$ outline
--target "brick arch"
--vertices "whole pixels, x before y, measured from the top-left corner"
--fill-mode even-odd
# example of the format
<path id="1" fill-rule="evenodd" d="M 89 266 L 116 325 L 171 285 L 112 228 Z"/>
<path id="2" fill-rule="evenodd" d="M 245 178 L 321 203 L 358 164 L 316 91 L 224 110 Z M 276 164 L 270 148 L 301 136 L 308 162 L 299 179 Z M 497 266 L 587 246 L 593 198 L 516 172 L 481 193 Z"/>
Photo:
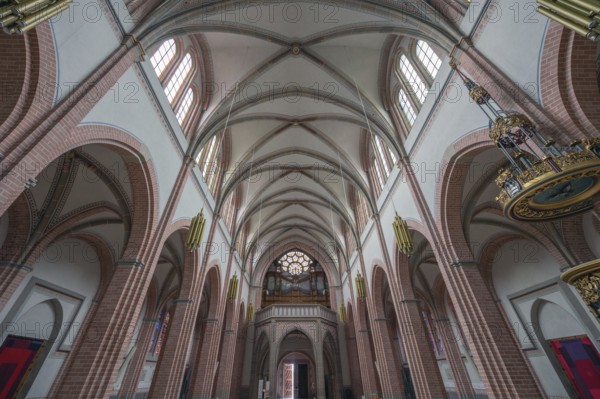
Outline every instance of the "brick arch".
<path id="1" fill-rule="evenodd" d="M 0 59 L 0 76 L 4 77 L 0 82 L 3 88 L 3 98 L 0 104 L 0 130 L 12 134 L 15 127 L 21 123 L 30 125 L 32 121 L 27 121 L 28 113 L 38 113 L 50 110 L 52 106 L 56 84 L 56 58 L 55 45 L 50 23 L 44 22 L 31 31 L 24 35 L 0 35 L 0 46 L 3 50 L 3 55 Z M 0 141 L 3 141 L 5 137 L 0 136 Z"/>
<path id="2" fill-rule="evenodd" d="M 518 222 L 518 228 L 523 232 L 514 232 L 513 234 L 517 235 L 523 239 L 534 241 L 536 241 L 542 245 L 557 261 L 562 266 L 570 266 L 571 264 L 570 260 L 563 254 L 563 250 L 545 234 L 539 230 L 535 228 L 532 224 L 523 222 Z M 485 212 L 501 216 L 503 215 L 502 211 L 495 207 L 485 209 Z M 583 248 L 584 243 L 580 248 Z M 482 255 L 482 262 L 484 259 Z M 570 218 L 569 220 L 574 218 Z"/>
<path id="3" fill-rule="evenodd" d="M 389 282 L 387 274 L 383 267 L 376 264 L 373 268 L 371 283 L 371 294 L 374 301 L 374 308 L 376 312 L 375 318 L 386 318 L 385 311 L 384 283 L 387 282 L 389 287 Z"/>
<path id="4" fill-rule="evenodd" d="M 563 132 L 572 138 L 596 135 L 600 127 L 600 93 L 596 84 L 596 43 L 578 35 L 573 31 L 554 21 L 549 22 L 542 51 L 540 82 L 541 96 L 545 109 L 556 117 L 569 131 Z"/>
<path id="5" fill-rule="evenodd" d="M 346 340 L 348 352 L 348 363 L 355 366 L 350 368 L 352 388 L 355 397 L 360 397 L 363 393 L 363 388 L 360 367 L 360 361 L 358 352 L 356 332 L 352 304 L 350 301 L 346 305 L 346 322 L 344 326 L 346 335 Z"/>
<path id="6" fill-rule="evenodd" d="M 32 228 L 33 220 L 33 211 L 30 207 L 24 192 L 17 199 L 7 210 L 8 224 L 8 231 L 10 232 L 5 239 L 0 248 L 0 261 L 7 262 L 15 262 L 21 254 L 26 245 L 29 236 Z"/>
<path id="7" fill-rule="evenodd" d="M 30 151 L 22 158 L 22 165 L 35 167 L 35 171 L 40 172 L 54 160 L 65 153 L 79 147 L 93 144 L 106 146 L 113 151 L 122 156 L 126 163 L 133 196 L 132 200 L 133 204 L 132 227 L 127 244 L 122 257 L 129 260 L 142 259 L 149 250 L 150 236 L 155 229 L 158 222 L 158 182 L 149 151 L 145 146 L 132 135 L 120 129 L 101 125 L 81 125 L 68 134 L 57 138 L 55 133 L 47 135 Z M 0 207 L 0 214 L 22 193 L 26 178 L 26 173 L 15 173 L 11 178 L 18 179 L 7 186 L 4 208 Z"/>
<path id="8" fill-rule="evenodd" d="M 472 257 L 471 252 L 464 235 L 462 219 L 462 195 L 470 164 L 475 156 L 488 149 L 496 147 L 489 138 L 487 127 L 470 133 L 453 143 L 446 152 L 451 154 L 444 166 L 436 188 L 435 208 L 437 217 L 436 223 L 442 237 L 443 244 L 448 251 L 446 255 L 451 257 L 451 262 L 460 259 L 468 259 Z M 457 231 L 463 233 L 457 236 Z"/>
<path id="9" fill-rule="evenodd" d="M 191 251 L 185 250 L 185 238 L 191 224 L 191 219 L 186 218 L 175 221 L 167 226 L 159 243 L 159 247 L 163 247 L 168 239 L 175 234 L 179 234 L 184 248 L 184 255 L 182 267 L 182 279 L 178 295 L 181 299 L 190 298 L 194 295 L 193 290 L 197 288 L 195 284 L 198 279 L 197 274 L 200 270 L 199 266 L 200 258 L 199 250 Z"/>
<path id="10" fill-rule="evenodd" d="M 221 278 L 218 265 L 213 265 L 206 273 L 205 284 L 209 284 L 210 288 L 210 294 L 208 306 L 208 313 L 207 318 L 211 319 L 216 317 L 219 303 L 221 295 Z"/>

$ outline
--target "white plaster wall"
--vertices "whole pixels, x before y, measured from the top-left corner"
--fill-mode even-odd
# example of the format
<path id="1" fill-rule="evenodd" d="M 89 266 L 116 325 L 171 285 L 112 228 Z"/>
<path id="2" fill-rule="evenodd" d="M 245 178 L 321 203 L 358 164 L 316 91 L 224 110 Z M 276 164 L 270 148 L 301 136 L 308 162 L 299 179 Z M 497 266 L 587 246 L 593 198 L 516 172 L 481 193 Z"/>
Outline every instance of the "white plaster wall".
<path id="1" fill-rule="evenodd" d="M 191 179 L 189 178 L 185 185 L 178 205 L 173 217 L 172 223 L 182 219 L 191 219 L 199 213 L 202 208 L 205 216 L 211 211 L 205 202 L 203 197 Z M 205 225 L 205 234 L 208 234 L 209 225 Z"/>
<path id="2" fill-rule="evenodd" d="M 448 97 L 458 97 L 456 101 L 445 101 L 429 126 L 427 135 L 422 137 L 418 147 L 411 155 L 411 167 L 421 188 L 434 217 L 436 216 L 435 202 L 436 190 L 442 175 L 443 167 L 454 151 L 449 148 L 461 138 L 486 126 L 488 122 L 485 116 L 469 98 L 466 89 L 459 85 L 453 87 L 456 89 L 453 94 L 448 94 Z"/>
<path id="3" fill-rule="evenodd" d="M 59 16 L 52 19 L 52 29 L 55 43 L 57 62 L 57 87 L 55 91 L 55 102 L 62 100 L 67 96 L 74 86 L 80 83 L 94 71 L 98 65 L 112 53 L 120 44 L 112 28 L 108 22 L 108 18 L 97 0 L 82 0 L 73 3 L 70 8 Z"/>
<path id="4" fill-rule="evenodd" d="M 162 213 L 181 165 L 178 159 L 183 159 L 172 139 L 171 134 L 163 125 L 162 119 L 155 110 L 151 99 L 132 67 L 121 78 L 113 88 L 100 100 L 83 120 L 81 125 L 105 125 L 125 131 L 143 143 L 149 151 L 148 158 L 151 160 L 156 173 L 158 182 L 159 208 Z"/>
<path id="5" fill-rule="evenodd" d="M 490 17 L 481 35 L 474 45 L 497 67 L 501 69 L 506 75 L 528 93 L 534 100 L 539 101 L 539 76 L 542 46 L 548 19 L 536 12 L 537 4 L 528 0 L 497 0 L 489 9 Z"/>
<path id="6" fill-rule="evenodd" d="M 502 246 L 493 267 L 494 286 L 499 297 L 503 308 L 522 348 L 529 359 L 547 395 L 558 397 L 569 397 L 548 358 L 541 348 L 540 344 L 533 328 L 533 304 L 540 299 L 551 302 L 541 306 L 539 314 L 539 324 L 544 334 L 544 339 L 584 334 L 583 329 L 572 312 L 569 302 L 553 280 L 558 278 L 560 271 L 558 263 L 543 247 L 530 241 L 520 240 Z M 519 292 L 519 296 L 511 299 L 507 297 Z M 540 284 L 550 281 L 550 285 Z"/>

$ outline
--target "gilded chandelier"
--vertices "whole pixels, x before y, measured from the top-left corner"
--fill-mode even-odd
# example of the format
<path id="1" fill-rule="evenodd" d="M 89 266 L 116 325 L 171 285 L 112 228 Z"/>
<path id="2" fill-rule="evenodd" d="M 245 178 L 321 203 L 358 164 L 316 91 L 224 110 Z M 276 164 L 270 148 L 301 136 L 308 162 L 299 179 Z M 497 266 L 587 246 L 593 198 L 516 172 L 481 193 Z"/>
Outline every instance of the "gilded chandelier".
<path id="1" fill-rule="evenodd" d="M 6 33 L 11 34 L 19 33 L 22 34 L 32 29 L 39 24 L 59 14 L 70 6 L 73 0 L 0 0 L 0 25 Z"/>
<path id="2" fill-rule="evenodd" d="M 554 140 L 548 140 L 542 136 L 531 121 L 523 114 L 505 111 L 496 103 L 485 89 L 466 77 L 457 69 L 467 88 L 471 98 L 489 118 L 489 136 L 509 161 L 508 166 L 499 170 L 499 174 L 495 181 L 501 190 L 496 199 L 503 207 L 505 216 L 516 220 L 529 221 L 546 221 L 588 211 L 592 208 L 592 198 L 600 189 L 600 138 L 593 138 L 578 140 L 566 147 L 558 145 Z M 456 64 L 452 61 L 451 66 L 456 69 Z"/>

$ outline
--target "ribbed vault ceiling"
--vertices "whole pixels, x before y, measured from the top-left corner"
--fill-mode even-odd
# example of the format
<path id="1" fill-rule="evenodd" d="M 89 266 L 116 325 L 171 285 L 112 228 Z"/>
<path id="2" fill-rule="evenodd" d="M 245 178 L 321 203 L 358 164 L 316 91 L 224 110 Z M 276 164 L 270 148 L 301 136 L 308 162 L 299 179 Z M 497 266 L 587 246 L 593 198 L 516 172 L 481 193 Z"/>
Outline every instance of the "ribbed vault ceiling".
<path id="1" fill-rule="evenodd" d="M 421 38 L 447 51 L 460 35 L 424 1 L 360 1 L 262 2 L 227 1 L 203 2 L 166 0 L 136 28 L 135 34 L 147 49 L 167 38 L 180 35 L 202 35 L 212 66 L 211 86 L 213 92 L 198 128 L 190 140 L 189 154 L 194 157 L 212 137 L 227 128 L 231 137 L 230 170 L 217 194 L 217 213 L 229 195 L 241 194 L 241 204 L 233 238 L 249 225 L 248 244 L 300 242 L 318 249 L 335 247 L 340 251 L 332 257 L 337 269 L 344 264 L 343 225 L 356 240 L 359 234 L 350 200 L 352 191 L 362 194 L 373 209 L 375 203 L 361 159 L 364 132 L 369 130 L 383 139 L 399 158 L 405 153 L 385 105 L 390 43 L 402 36 Z"/>

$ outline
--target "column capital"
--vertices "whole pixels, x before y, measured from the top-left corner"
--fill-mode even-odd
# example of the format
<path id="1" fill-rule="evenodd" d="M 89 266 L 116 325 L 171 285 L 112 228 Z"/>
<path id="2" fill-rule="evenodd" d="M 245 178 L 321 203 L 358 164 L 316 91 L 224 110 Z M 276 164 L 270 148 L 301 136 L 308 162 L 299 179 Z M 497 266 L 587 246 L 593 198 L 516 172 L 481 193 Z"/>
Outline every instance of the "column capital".
<path id="1" fill-rule="evenodd" d="M 146 54 L 145 50 L 143 46 L 133 34 L 125 34 L 123 38 L 122 43 L 124 45 L 129 49 L 137 48 L 136 49 L 136 50 L 138 54 L 138 60 L 141 62 L 145 60 L 146 58 Z"/>
<path id="2" fill-rule="evenodd" d="M 421 300 L 419 299 L 403 299 L 405 300 L 400 300 L 400 303 L 403 304 L 409 304 L 413 303 L 416 304 L 420 304 L 421 302 Z"/>
<path id="3" fill-rule="evenodd" d="M 458 259 L 451 263 L 451 266 L 459 268 L 460 267 L 468 267 L 466 266 L 472 267 L 476 267 L 478 266 L 478 262 L 474 260 L 468 259 L 464 260 Z"/>
<path id="4" fill-rule="evenodd" d="M 176 304 L 182 303 L 180 304 L 192 304 L 194 301 L 192 299 L 188 298 L 179 298 L 181 299 L 176 299 L 172 301 Z"/>
<path id="5" fill-rule="evenodd" d="M 143 269 L 145 265 L 143 261 L 138 259 L 122 259 L 118 261 L 117 260 L 116 267 L 131 268 L 138 268 Z"/>

